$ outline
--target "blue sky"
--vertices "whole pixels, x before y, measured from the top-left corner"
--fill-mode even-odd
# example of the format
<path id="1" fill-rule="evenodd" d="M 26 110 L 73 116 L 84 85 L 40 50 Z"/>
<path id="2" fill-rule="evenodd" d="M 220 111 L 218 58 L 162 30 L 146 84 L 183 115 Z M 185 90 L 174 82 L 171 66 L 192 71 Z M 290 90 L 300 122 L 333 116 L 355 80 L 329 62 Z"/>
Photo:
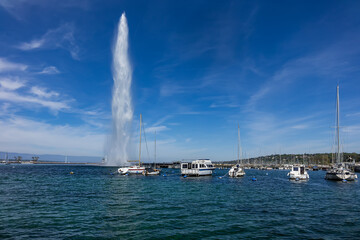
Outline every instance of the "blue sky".
<path id="1" fill-rule="evenodd" d="M 360 18 L 358 1 L 109 1 L 0 0 L 0 7 L 0 145 L 0 151 L 46 154 L 62 154 L 81 156 L 103 156 L 107 137 L 111 130 L 112 46 L 118 21 L 122 13 L 126 12 L 130 37 L 129 50 L 133 71 L 132 91 L 134 114 L 131 157 L 137 159 L 138 125 L 139 113 L 143 114 L 150 158 L 144 145 L 145 161 L 152 161 L 154 132 L 157 131 L 157 146 L 159 161 L 167 161 L 196 158 L 209 158 L 213 160 L 228 160 L 236 158 L 237 126 L 239 122 L 244 157 L 278 153 L 330 152 L 332 147 L 335 116 L 336 84 L 340 84 L 340 103 L 343 147 L 344 151 L 359 152 L 360 114 Z"/>

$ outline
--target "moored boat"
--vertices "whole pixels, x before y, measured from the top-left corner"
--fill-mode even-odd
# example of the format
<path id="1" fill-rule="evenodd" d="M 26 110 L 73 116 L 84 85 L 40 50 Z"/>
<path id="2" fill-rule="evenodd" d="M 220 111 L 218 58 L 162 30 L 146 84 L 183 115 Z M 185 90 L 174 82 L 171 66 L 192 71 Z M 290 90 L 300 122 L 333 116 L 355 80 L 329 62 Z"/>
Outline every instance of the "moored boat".
<path id="1" fill-rule="evenodd" d="M 238 163 L 232 166 L 228 173 L 229 175 L 229 177 L 243 177 L 245 174 L 244 167 L 239 163 L 241 162 L 240 157 L 242 153 L 240 155 L 241 149 L 240 138 L 240 134 L 239 123 L 238 125 Z"/>
<path id="2" fill-rule="evenodd" d="M 181 173 L 184 177 L 184 175 L 189 176 L 207 176 L 212 175 L 213 171 L 215 168 L 212 163 L 209 159 L 197 159 L 199 160 L 195 160 L 190 163 L 188 162 L 182 162 L 181 165 Z"/>
<path id="3" fill-rule="evenodd" d="M 339 117 L 339 84 L 337 87 L 337 92 L 336 113 L 336 135 L 335 139 L 337 148 L 336 157 L 334 161 L 335 162 L 330 169 L 327 170 L 325 177 L 326 180 L 345 181 L 353 181 L 358 178 L 357 177 L 356 173 L 350 169 L 347 164 L 343 163 L 342 158 L 342 156 L 340 152 L 340 138 Z"/>
<path id="4" fill-rule="evenodd" d="M 123 167 L 118 169 L 118 173 L 123 175 L 128 174 L 141 174 L 145 171 L 145 167 L 143 166 L 141 166 L 141 138 L 142 120 L 142 116 L 140 113 L 140 133 L 139 150 L 139 160 L 132 161 L 128 161 L 131 162 L 136 162 L 138 161 L 138 165 L 134 165 L 129 167 Z"/>
<path id="5" fill-rule="evenodd" d="M 286 175 L 288 175 L 290 180 L 308 180 L 309 178 L 309 176 L 306 170 L 305 165 L 294 165 L 291 167 L 291 171 Z"/>

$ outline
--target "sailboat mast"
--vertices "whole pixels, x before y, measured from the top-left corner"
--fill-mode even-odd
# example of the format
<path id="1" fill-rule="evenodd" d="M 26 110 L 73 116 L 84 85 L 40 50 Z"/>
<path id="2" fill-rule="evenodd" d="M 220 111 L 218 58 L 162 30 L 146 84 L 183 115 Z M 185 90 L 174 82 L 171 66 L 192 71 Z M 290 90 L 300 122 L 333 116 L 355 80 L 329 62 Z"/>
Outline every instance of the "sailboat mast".
<path id="1" fill-rule="evenodd" d="M 240 154 L 241 150 L 240 141 L 240 135 L 239 122 L 238 124 L 238 163 L 240 163 Z"/>
<path id="2" fill-rule="evenodd" d="M 156 163 L 156 130 L 155 133 L 155 153 L 154 160 Z"/>
<path id="3" fill-rule="evenodd" d="M 139 150 L 139 166 L 141 166 L 141 135 L 142 121 L 142 114 L 140 114 L 140 135 Z"/>
<path id="4" fill-rule="evenodd" d="M 336 121 L 337 127 L 336 125 L 337 142 L 337 150 L 336 163 L 340 163 L 341 162 L 340 151 L 340 139 L 339 122 L 339 85 L 337 85 L 337 99 L 336 116 Z"/>

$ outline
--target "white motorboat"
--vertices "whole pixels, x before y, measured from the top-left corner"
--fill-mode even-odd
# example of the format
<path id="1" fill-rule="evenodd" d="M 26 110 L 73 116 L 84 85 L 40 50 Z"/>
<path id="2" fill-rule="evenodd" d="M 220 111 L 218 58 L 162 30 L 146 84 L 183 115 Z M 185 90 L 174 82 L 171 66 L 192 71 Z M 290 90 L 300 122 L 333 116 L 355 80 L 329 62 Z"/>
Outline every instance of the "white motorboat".
<path id="1" fill-rule="evenodd" d="M 181 165 L 181 173 L 184 177 L 184 175 L 189 176 L 207 176 L 212 175 L 213 171 L 215 168 L 212 163 L 209 159 L 197 159 L 199 160 L 195 160 L 190 163 L 186 162 L 182 162 Z"/>
<path id="2" fill-rule="evenodd" d="M 337 92 L 336 113 L 336 133 L 335 131 L 336 136 L 335 141 L 337 149 L 335 162 L 332 167 L 328 170 L 325 176 L 326 181 L 327 180 L 346 181 L 353 181 L 358 178 L 354 171 L 350 170 L 350 169 L 342 160 L 342 156 L 340 152 L 340 139 L 339 118 L 339 84 L 337 87 Z"/>
<path id="3" fill-rule="evenodd" d="M 242 152 L 241 149 L 240 138 L 240 134 L 239 123 L 238 126 L 238 163 L 231 168 L 228 173 L 230 177 L 243 177 L 245 174 L 244 167 L 241 166 L 240 163 L 241 162 L 240 157 L 241 156 L 240 152 Z"/>
<path id="4" fill-rule="evenodd" d="M 291 171 L 286 175 L 288 175 L 290 180 L 308 180 L 309 178 L 309 176 L 306 170 L 305 165 L 294 165 L 291 167 Z"/>

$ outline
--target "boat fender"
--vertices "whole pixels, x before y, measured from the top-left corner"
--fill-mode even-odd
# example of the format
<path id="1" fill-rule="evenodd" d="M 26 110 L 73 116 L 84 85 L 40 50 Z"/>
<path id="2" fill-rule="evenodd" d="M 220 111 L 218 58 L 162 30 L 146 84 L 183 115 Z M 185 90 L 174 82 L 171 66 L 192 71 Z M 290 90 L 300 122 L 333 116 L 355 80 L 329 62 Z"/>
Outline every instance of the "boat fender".
<path id="1" fill-rule="evenodd" d="M 294 180 L 299 181 L 300 179 L 298 177 Z"/>
<path id="2" fill-rule="evenodd" d="M 345 183 L 348 181 L 345 179 L 343 180 L 341 181 Z"/>
<path id="3" fill-rule="evenodd" d="M 128 176 L 130 174 L 126 173 L 125 175 Z"/>

